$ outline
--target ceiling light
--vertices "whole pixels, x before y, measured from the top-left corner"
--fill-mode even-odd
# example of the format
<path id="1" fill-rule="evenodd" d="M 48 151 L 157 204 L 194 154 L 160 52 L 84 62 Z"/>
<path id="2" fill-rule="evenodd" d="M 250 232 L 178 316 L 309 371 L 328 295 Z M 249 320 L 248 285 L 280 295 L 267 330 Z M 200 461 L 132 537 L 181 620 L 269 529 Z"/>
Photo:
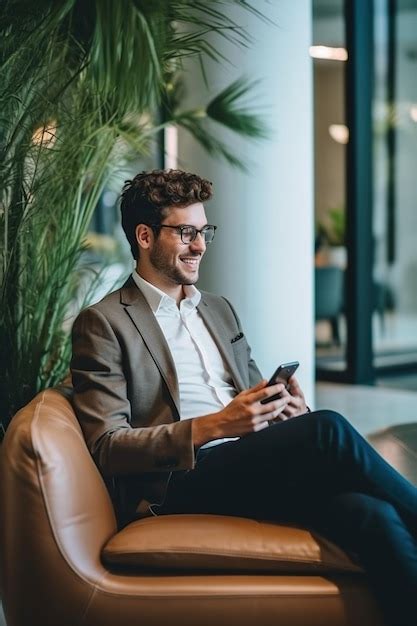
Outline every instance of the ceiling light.
<path id="1" fill-rule="evenodd" d="M 347 144 L 349 140 L 349 131 L 348 127 L 342 124 L 331 124 L 328 129 L 330 135 L 335 142 L 342 144 Z"/>
<path id="2" fill-rule="evenodd" d="M 332 47 L 320 45 L 316 46 L 310 46 L 309 50 L 311 58 L 322 59 L 340 61 L 346 61 L 348 58 L 348 54 L 346 49 L 341 47 Z"/>

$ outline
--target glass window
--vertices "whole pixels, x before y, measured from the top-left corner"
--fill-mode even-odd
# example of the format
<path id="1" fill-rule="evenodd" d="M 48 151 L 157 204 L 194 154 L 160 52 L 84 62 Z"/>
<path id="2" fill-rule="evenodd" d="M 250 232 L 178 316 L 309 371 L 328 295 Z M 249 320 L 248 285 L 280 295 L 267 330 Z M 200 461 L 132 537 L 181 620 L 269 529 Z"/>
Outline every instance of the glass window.
<path id="1" fill-rule="evenodd" d="M 374 112 L 374 200 L 373 223 L 374 252 L 373 259 L 374 292 L 373 339 L 374 360 L 376 368 L 402 365 L 417 362 L 417 190 L 416 182 L 417 162 L 417 0 L 405 0 L 392 3 L 385 0 L 375 0 L 375 89 Z"/>
<path id="2" fill-rule="evenodd" d="M 346 145 L 348 141 L 348 130 L 345 123 L 345 69 L 346 63 L 344 5 L 342 0 L 333 1 L 315 0 L 313 4 L 313 44 L 311 51 L 314 67 L 315 181 L 315 315 L 316 361 L 319 369 L 332 370 L 345 370 L 345 357 L 346 335 L 344 285 L 347 259 L 345 243 L 345 197 Z"/>

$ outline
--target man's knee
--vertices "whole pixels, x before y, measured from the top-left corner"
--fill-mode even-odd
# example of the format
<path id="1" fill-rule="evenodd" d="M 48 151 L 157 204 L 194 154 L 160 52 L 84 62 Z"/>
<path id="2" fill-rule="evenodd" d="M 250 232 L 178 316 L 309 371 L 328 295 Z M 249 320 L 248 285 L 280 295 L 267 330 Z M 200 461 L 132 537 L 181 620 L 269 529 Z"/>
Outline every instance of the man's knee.
<path id="1" fill-rule="evenodd" d="M 318 419 L 332 423 L 336 423 L 337 424 L 341 422 L 347 422 L 346 418 L 341 414 L 336 411 L 328 409 L 320 409 L 311 413 L 311 416 L 315 416 L 317 420 Z"/>
<path id="2" fill-rule="evenodd" d="M 336 411 L 330 410 L 324 409 L 326 410 L 319 410 L 312 412 L 309 416 L 310 419 L 316 420 L 318 427 L 323 428 L 327 430 L 342 430 L 351 429 L 352 427 L 346 418 L 342 415 Z"/>

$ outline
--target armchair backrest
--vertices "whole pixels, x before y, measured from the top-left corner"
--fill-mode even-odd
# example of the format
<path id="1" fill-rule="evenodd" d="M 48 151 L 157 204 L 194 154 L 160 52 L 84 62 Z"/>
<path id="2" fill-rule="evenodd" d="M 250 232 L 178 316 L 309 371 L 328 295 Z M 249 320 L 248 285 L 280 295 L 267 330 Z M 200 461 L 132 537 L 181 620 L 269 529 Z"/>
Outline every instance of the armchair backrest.
<path id="1" fill-rule="evenodd" d="M 99 559 L 102 547 L 116 531 L 115 515 L 106 487 L 88 451 L 70 402 L 55 390 L 47 390 L 37 396 L 13 418 L 1 447 L 0 470 L 1 499 L 0 506 L 0 576 L 3 602 L 9 626 L 19 626 L 32 623 L 29 615 L 45 613 L 44 624 L 48 624 L 52 613 L 59 617 L 59 604 L 72 588 L 74 601 L 69 612 L 67 602 L 62 602 L 66 612 L 61 624 L 79 623 L 90 599 L 93 584 L 106 573 Z"/>

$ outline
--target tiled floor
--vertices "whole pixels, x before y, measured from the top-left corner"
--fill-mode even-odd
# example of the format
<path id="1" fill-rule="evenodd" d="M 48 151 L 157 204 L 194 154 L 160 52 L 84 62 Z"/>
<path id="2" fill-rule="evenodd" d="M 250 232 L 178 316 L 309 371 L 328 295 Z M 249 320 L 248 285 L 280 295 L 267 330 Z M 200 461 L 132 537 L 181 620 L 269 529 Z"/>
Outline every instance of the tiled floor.
<path id="1" fill-rule="evenodd" d="M 395 424 L 417 421 L 417 392 L 377 387 L 353 386 L 329 383 L 318 383 L 316 389 L 316 408 L 326 408 L 333 409 L 343 414 L 362 434 L 366 435 L 376 430 Z M 6 625 L 0 603 L 0 626 Z"/>
<path id="2" fill-rule="evenodd" d="M 316 408 L 326 408 L 333 409 L 343 414 L 362 434 L 366 435 L 376 430 L 397 424 L 417 421 L 417 392 L 388 388 L 346 385 L 330 383 L 318 383 L 316 387 Z"/>

